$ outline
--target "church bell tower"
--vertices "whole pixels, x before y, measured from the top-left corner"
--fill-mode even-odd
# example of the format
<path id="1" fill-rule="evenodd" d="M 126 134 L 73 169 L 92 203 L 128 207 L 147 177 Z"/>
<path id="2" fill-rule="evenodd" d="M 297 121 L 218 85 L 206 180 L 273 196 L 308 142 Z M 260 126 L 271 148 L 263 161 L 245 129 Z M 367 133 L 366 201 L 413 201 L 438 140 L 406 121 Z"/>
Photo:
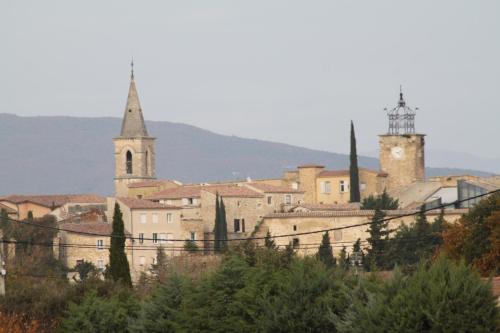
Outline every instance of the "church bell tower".
<path id="1" fill-rule="evenodd" d="M 388 115 L 389 125 L 387 134 L 379 135 L 380 155 L 380 167 L 382 171 L 388 173 L 386 185 L 389 192 L 402 188 L 416 181 L 425 180 L 425 168 L 424 145 L 425 145 L 424 134 L 417 134 L 415 131 L 415 117 L 417 108 L 413 109 L 406 105 L 401 89 L 399 99 L 397 106 L 390 110 L 385 109 Z"/>
<path id="2" fill-rule="evenodd" d="M 142 110 L 140 104 L 135 82 L 132 62 L 131 78 L 127 100 L 120 135 L 113 139 L 114 144 L 115 166 L 115 176 L 114 180 L 115 186 L 115 196 L 120 197 L 124 197 L 128 195 L 128 185 L 135 182 L 155 179 L 155 139 L 148 134 L 144 121 Z"/>

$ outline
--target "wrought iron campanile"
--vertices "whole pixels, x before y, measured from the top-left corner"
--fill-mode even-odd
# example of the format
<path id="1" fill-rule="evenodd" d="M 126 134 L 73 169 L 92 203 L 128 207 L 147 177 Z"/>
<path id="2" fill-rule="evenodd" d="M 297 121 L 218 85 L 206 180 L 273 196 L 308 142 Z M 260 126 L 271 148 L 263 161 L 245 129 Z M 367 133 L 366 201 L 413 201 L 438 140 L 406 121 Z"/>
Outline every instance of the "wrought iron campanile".
<path id="1" fill-rule="evenodd" d="M 383 108 L 387 112 L 389 123 L 388 134 L 394 135 L 405 134 L 415 134 L 415 117 L 417 108 L 414 110 L 406 105 L 406 103 L 403 97 L 402 89 L 400 86 L 400 97 L 397 106 L 390 110 Z"/>

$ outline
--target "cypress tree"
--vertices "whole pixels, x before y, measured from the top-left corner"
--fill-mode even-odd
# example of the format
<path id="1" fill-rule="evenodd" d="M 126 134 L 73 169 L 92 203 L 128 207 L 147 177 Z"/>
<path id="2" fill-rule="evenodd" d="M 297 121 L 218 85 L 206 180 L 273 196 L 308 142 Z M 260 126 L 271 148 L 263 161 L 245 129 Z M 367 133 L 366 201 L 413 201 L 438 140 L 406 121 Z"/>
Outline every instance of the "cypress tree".
<path id="1" fill-rule="evenodd" d="M 360 194 L 359 177 L 359 173 L 357 156 L 356 141 L 353 122 L 351 120 L 350 146 L 350 202 L 360 202 Z"/>
<path id="2" fill-rule="evenodd" d="M 221 250 L 225 250 L 228 248 L 228 244 L 227 239 L 228 239 L 227 228 L 227 223 L 225 207 L 222 197 L 220 199 L 220 215 L 221 235 L 221 242 L 220 244 Z"/>
<path id="3" fill-rule="evenodd" d="M 220 214 L 221 212 L 219 202 L 219 197 L 218 193 L 216 193 L 215 214 L 214 235 L 214 251 L 216 252 L 220 252 L 221 250 L 221 240 L 220 242 L 222 232 L 221 231 L 221 218 Z"/>
<path id="4" fill-rule="evenodd" d="M 327 267 L 332 267 L 336 265 L 336 260 L 333 254 L 328 231 L 326 231 L 323 235 L 322 241 L 319 247 L 317 255 L 318 259 L 324 263 Z"/>
<path id="5" fill-rule="evenodd" d="M 127 286 L 132 286 L 129 265 L 125 251 L 125 240 L 124 225 L 122 217 L 122 213 L 118 204 L 119 203 L 115 203 L 112 227 L 112 232 L 109 259 L 109 275 L 114 281 L 122 283 Z"/>
<path id="6" fill-rule="evenodd" d="M 344 245 L 340 253 L 339 262 L 340 267 L 346 270 L 349 268 L 349 258 L 347 254 L 346 248 Z"/>

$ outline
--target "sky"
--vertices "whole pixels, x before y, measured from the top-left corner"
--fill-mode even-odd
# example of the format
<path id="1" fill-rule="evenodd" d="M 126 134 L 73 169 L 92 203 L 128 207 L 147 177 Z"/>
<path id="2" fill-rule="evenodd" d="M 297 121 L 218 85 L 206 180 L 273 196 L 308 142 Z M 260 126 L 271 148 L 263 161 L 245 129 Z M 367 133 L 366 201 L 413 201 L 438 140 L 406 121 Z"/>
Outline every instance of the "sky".
<path id="1" fill-rule="evenodd" d="M 201 1 L 80 1 L 54 0 L 34 1 L 0 0 L 0 37 L 3 45 L 0 54 L 0 111 L 24 116 L 45 115 L 63 115 L 85 117 L 122 117 L 129 83 L 131 57 L 135 63 L 135 76 L 145 119 L 186 123 L 223 134 L 281 142 L 311 148 L 343 153 L 349 151 L 349 121 L 355 123 L 359 152 L 375 151 L 378 145 L 377 135 L 387 132 L 387 120 L 384 108 L 396 105 L 401 84 L 408 105 L 419 108 L 416 118 L 416 131 L 427 134 L 427 148 L 468 153 L 487 158 L 500 158 L 500 149 L 494 145 L 500 128 L 500 1 L 427 1 L 332 1 L 253 0 Z"/>

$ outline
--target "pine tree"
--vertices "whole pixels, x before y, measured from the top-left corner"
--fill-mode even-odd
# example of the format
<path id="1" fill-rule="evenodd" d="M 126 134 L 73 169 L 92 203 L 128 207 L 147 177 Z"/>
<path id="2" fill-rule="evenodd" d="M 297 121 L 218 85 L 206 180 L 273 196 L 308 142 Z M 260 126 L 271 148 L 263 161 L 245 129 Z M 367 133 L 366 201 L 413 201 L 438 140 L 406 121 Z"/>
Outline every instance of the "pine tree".
<path id="1" fill-rule="evenodd" d="M 114 281 L 122 283 L 127 286 L 132 286 L 129 265 L 125 251 L 125 240 L 124 225 L 122 217 L 122 213 L 119 204 L 115 203 L 113 219 L 109 260 L 109 275 Z"/>
<path id="2" fill-rule="evenodd" d="M 399 205 L 399 200 L 393 198 L 387 193 L 385 189 L 384 189 L 383 193 L 377 196 L 371 195 L 361 201 L 361 209 L 366 210 L 373 210 L 377 209 L 384 210 L 393 210 L 398 209 Z"/>
<path id="3" fill-rule="evenodd" d="M 324 263 L 327 267 L 332 267 L 336 265 L 336 260 L 333 254 L 332 248 L 330 243 L 330 239 L 328 231 L 326 231 L 323 235 L 322 241 L 319 247 L 317 255 L 318 259 Z"/>
<path id="4" fill-rule="evenodd" d="M 356 141 L 353 122 L 351 120 L 350 146 L 350 202 L 360 202 L 360 193 L 359 178 L 359 174 L 357 154 Z"/>
<path id="5" fill-rule="evenodd" d="M 387 222 L 384 221 L 385 213 L 380 210 L 381 209 L 376 209 L 368 230 L 370 236 L 366 239 L 370 245 L 365 263 L 365 268 L 369 269 L 374 268 L 383 268 L 385 264 L 385 246 L 384 241 L 388 240 L 388 232 L 385 230 L 387 226 Z"/>
<path id="6" fill-rule="evenodd" d="M 271 236 L 269 229 L 266 234 L 264 242 L 267 249 L 272 250 L 276 249 L 276 245 L 274 240 Z"/>

